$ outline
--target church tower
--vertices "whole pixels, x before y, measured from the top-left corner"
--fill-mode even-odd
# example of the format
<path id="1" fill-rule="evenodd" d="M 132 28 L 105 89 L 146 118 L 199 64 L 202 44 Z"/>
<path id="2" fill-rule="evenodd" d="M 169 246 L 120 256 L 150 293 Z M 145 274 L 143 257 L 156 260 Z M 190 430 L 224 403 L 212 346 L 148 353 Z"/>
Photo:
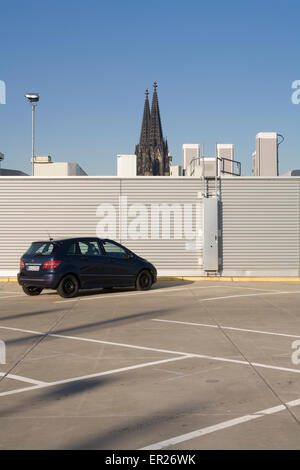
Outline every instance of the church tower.
<path id="1" fill-rule="evenodd" d="M 151 110 L 150 114 L 148 95 L 149 95 L 148 90 L 146 90 L 146 95 L 140 141 L 136 147 L 137 165 L 137 176 L 170 176 L 170 169 L 168 153 L 168 146 L 167 142 L 163 137 L 157 93 L 157 83 L 154 81 L 154 89 Z"/>

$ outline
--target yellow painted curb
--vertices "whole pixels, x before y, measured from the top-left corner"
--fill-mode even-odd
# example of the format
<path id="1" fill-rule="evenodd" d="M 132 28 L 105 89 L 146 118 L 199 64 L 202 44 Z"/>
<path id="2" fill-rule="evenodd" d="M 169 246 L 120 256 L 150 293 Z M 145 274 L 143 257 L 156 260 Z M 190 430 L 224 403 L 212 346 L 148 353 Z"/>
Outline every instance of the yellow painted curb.
<path id="1" fill-rule="evenodd" d="M 300 278 L 294 277 L 224 277 L 214 276 L 216 277 L 211 276 L 207 277 L 202 276 L 196 277 L 198 276 L 158 276 L 158 280 L 172 281 L 176 280 L 197 281 L 230 282 L 300 282 Z M 0 278 L 0 282 L 17 282 L 17 278 L 9 277 L 11 278 Z"/>
<path id="2" fill-rule="evenodd" d="M 204 277 L 198 276 L 200 277 L 176 276 L 173 277 L 169 276 L 162 276 L 157 278 L 160 280 L 176 280 L 199 281 L 210 281 L 217 282 L 215 281 L 224 282 L 243 282 L 241 281 L 248 282 L 300 282 L 300 278 L 292 277 L 214 277 L 210 276 L 208 277 Z"/>

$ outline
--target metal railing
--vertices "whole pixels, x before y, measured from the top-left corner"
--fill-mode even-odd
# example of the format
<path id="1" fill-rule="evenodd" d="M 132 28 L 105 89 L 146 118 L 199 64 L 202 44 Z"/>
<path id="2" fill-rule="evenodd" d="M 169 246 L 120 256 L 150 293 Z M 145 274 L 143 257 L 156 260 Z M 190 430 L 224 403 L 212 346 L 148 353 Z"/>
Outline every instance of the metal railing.
<path id="1" fill-rule="evenodd" d="M 238 161 L 222 157 L 216 157 L 217 162 L 218 161 L 221 161 L 222 166 L 221 170 L 221 174 L 228 174 L 234 176 L 241 176 L 241 163 Z M 232 166 L 232 171 L 226 171 L 225 168 L 225 163 L 226 161 L 233 165 Z M 236 165 L 237 172 L 234 171 Z M 218 173 L 219 171 L 219 165 L 217 165 L 218 169 Z M 217 176 L 221 176 L 218 174 L 217 172 Z"/>
<path id="2" fill-rule="evenodd" d="M 222 157 L 215 157 L 216 159 L 216 176 L 221 176 L 221 174 L 228 174 L 234 176 L 241 176 L 241 163 L 238 161 Z M 203 174 L 200 176 L 205 176 L 205 158 L 203 157 L 196 157 L 191 160 L 189 167 L 190 167 L 190 174 L 186 176 L 194 176 L 196 166 L 202 167 L 201 166 L 202 164 Z M 232 171 L 227 171 L 229 170 L 224 168 L 227 161 L 228 162 L 232 165 Z M 197 166 L 196 163 L 198 160 L 199 164 Z M 221 162 L 221 165 L 218 164 L 218 162 Z M 221 167 L 220 172 L 219 169 L 220 165 Z"/>

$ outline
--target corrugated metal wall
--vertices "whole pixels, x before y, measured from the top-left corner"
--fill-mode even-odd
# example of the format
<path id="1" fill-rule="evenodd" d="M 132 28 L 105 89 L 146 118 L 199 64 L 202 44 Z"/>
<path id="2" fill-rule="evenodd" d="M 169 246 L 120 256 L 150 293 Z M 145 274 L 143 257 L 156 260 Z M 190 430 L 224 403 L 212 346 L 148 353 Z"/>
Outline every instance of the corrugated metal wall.
<path id="1" fill-rule="evenodd" d="M 203 218 L 201 193 L 205 192 L 211 196 L 215 194 L 216 188 L 214 180 L 204 182 L 197 178 L 140 177 L 134 178 L 99 177 L 40 178 L 24 177 L 0 177 L 0 276 L 14 275 L 18 268 L 20 257 L 32 240 L 47 238 L 47 231 L 54 237 L 81 236 L 95 236 L 99 217 L 96 213 L 100 204 L 112 205 L 116 214 L 116 239 L 155 264 L 161 275 L 203 275 Z M 224 275 L 299 276 L 300 264 L 300 178 L 293 177 L 283 178 L 223 177 L 218 184 L 221 201 L 221 211 L 219 215 L 221 268 L 220 273 Z M 196 241 L 187 239 L 183 232 L 180 237 L 175 233 L 173 216 L 171 216 L 171 236 L 164 240 L 161 225 L 163 216 L 153 224 L 151 209 L 155 204 L 179 205 L 186 223 L 192 230 L 196 230 L 196 213 L 198 209 L 200 232 Z M 131 222 L 134 214 L 146 223 L 148 239 L 131 236 Z M 129 210 L 127 227 L 120 229 L 120 224 L 126 215 Z M 157 239 L 150 238 L 152 228 L 157 229 Z M 184 215 L 184 205 L 192 206 L 192 212 L 187 211 Z M 120 211 L 118 202 L 121 196 L 123 203 Z M 143 210 L 139 212 L 142 204 Z"/>
<path id="2" fill-rule="evenodd" d="M 0 177 L 0 275 L 14 275 L 18 267 L 20 257 L 33 240 L 48 239 L 47 231 L 54 238 L 73 236 L 96 236 L 96 228 L 100 218 L 95 214 L 100 204 L 112 204 L 116 214 L 116 234 L 115 239 L 154 263 L 162 275 L 175 275 L 179 272 L 184 275 L 202 275 L 202 238 L 196 246 L 184 237 L 177 239 L 174 230 L 174 219 L 171 215 L 171 240 L 162 240 L 161 217 L 158 228 L 159 239 L 151 241 L 151 204 L 179 204 L 182 211 L 185 203 L 194 205 L 193 214 L 189 216 L 192 228 L 195 229 L 195 217 L 196 203 L 201 208 L 201 199 L 197 198 L 202 185 L 200 180 L 193 178 L 144 178 L 122 179 L 115 177 L 42 178 L 34 177 Z M 119 196 L 127 197 L 127 207 L 123 211 L 132 209 L 132 204 L 142 203 L 147 209 L 149 239 L 131 239 L 130 234 L 130 226 L 120 234 L 120 222 L 122 218 L 119 208 Z"/>
<path id="3" fill-rule="evenodd" d="M 202 219 L 202 200 L 197 197 L 203 185 L 199 179 L 191 178 L 180 178 L 178 179 L 168 178 L 160 179 L 162 177 L 146 179 L 142 178 L 123 179 L 121 185 L 121 194 L 128 197 L 128 207 L 132 204 L 145 204 L 148 212 L 148 240 L 131 240 L 129 237 L 124 239 L 121 235 L 121 242 L 137 253 L 152 261 L 159 268 L 160 272 L 170 275 L 177 275 L 178 271 L 192 275 L 199 275 L 203 273 L 203 245 L 201 237 L 197 246 L 186 238 L 184 233 L 178 234 L 174 233 L 174 219 L 172 214 L 171 221 L 171 240 L 163 239 L 162 226 L 162 214 L 159 221 L 159 236 L 158 240 L 150 239 L 154 223 L 152 219 L 150 228 L 151 206 L 157 204 L 180 205 L 183 220 L 185 206 L 192 205 L 194 209 L 190 217 L 188 213 L 185 214 L 189 219 L 191 229 L 196 231 L 196 204 L 198 204 L 200 209 L 200 220 L 201 226 L 200 228 L 203 232 Z"/>
<path id="4" fill-rule="evenodd" d="M 258 275 L 293 276 L 299 276 L 299 205 L 300 183 L 299 178 L 247 178 L 223 178 L 221 184 L 222 216 L 222 229 L 223 275 L 245 275 L 254 276 Z"/>
<path id="5" fill-rule="evenodd" d="M 49 178 L 37 178 L 21 177 L 15 178 L 1 177 L 0 182 L 0 219 L 1 223 L 0 230 L 0 270 L 15 270 L 18 266 L 20 257 L 34 239 L 48 239 L 47 231 L 54 237 L 65 237 L 72 234 L 79 236 L 95 234 L 96 218 L 96 208 L 100 201 L 118 204 L 118 198 L 120 182 L 114 178 L 100 180 L 96 178 L 65 178 L 61 179 Z"/>

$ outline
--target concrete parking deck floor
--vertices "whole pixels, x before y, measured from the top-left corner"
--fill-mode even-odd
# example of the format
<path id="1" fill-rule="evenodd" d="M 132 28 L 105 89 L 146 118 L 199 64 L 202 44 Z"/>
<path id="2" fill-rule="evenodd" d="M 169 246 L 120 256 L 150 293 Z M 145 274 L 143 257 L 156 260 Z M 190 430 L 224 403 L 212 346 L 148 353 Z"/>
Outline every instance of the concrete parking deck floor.
<path id="1" fill-rule="evenodd" d="M 54 292 L 46 291 L 37 297 L 27 297 L 16 283 L 0 283 L 0 338 L 6 344 L 6 363 L 0 365 L 0 449 L 300 449 L 300 365 L 292 362 L 292 354 L 298 357 L 291 344 L 300 339 L 300 285 L 296 283 L 214 282 L 161 281 L 149 292 L 124 291 L 83 293 L 76 299 L 64 300 Z"/>

